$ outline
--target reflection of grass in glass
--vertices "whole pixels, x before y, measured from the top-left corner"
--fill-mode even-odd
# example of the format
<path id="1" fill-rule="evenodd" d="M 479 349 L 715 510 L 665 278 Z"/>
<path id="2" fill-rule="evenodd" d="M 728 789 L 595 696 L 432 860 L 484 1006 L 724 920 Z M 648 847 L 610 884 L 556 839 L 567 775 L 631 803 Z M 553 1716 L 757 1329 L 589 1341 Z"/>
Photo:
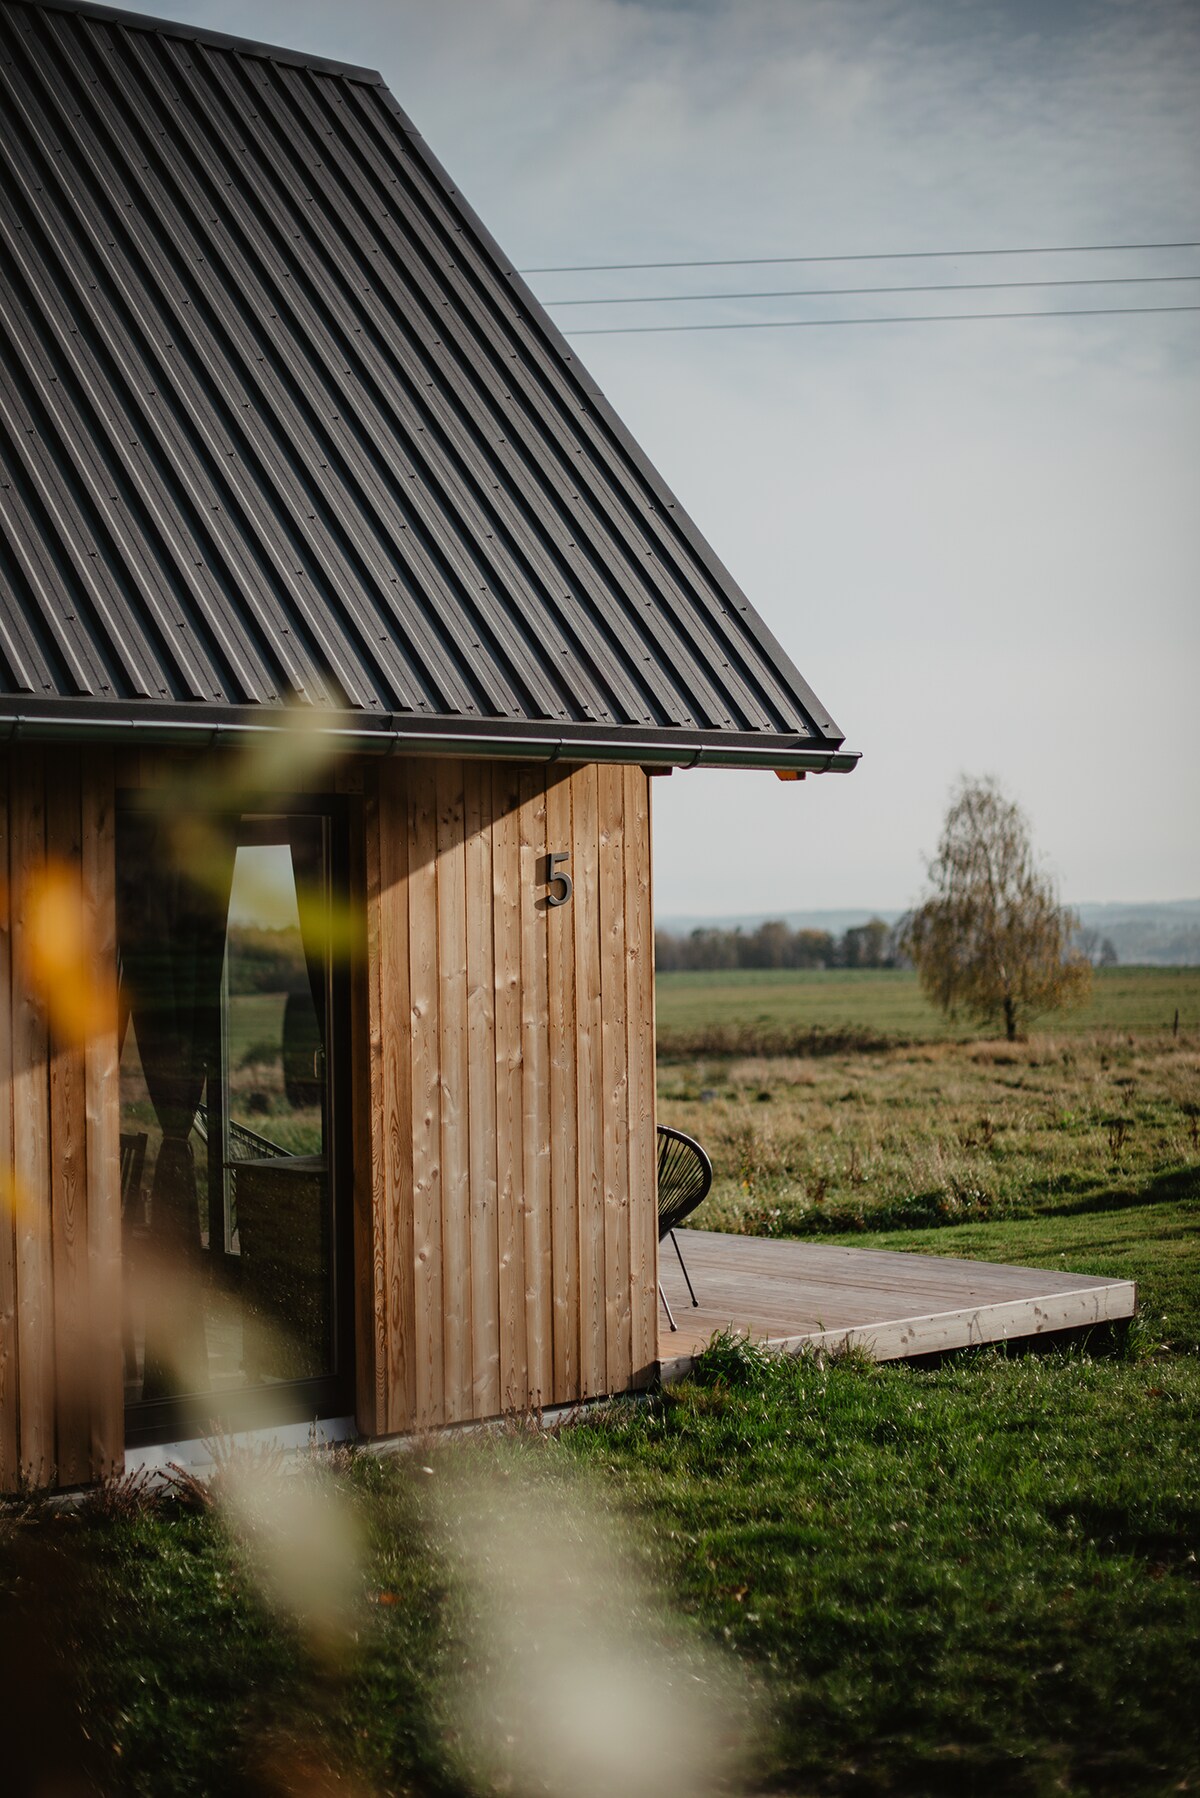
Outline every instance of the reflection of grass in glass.
<path id="1" fill-rule="evenodd" d="M 273 1043 L 280 1046 L 276 1053 L 281 1053 L 284 1008 L 286 1004 L 286 993 L 231 994 L 228 1004 L 228 1038 L 230 1067 L 238 1069 L 250 1048 L 257 1044 Z"/>
<path id="2" fill-rule="evenodd" d="M 303 1111 L 290 1110 L 284 1115 L 248 1120 L 249 1125 L 289 1155 L 316 1155 L 322 1151 L 321 1113 L 318 1107 Z"/>
<path id="3" fill-rule="evenodd" d="M 286 994 L 233 995 L 229 1002 L 229 1110 L 233 1119 L 291 1155 L 319 1154 L 323 1146 L 320 1107 L 296 1108 L 288 1100 L 285 1089 L 282 1056 L 282 1028 Z"/>
<path id="4" fill-rule="evenodd" d="M 246 1095 L 257 1092 L 281 1101 L 284 1097 L 284 1087 L 281 1052 L 277 1051 L 274 1061 L 263 1059 L 250 1060 L 232 1071 L 229 1080 L 230 1103 L 236 1112 L 239 1100 L 244 1100 Z"/>
<path id="5" fill-rule="evenodd" d="M 120 1129 L 122 1133 L 132 1133 L 142 1130 L 153 1130 L 158 1128 L 156 1112 L 148 1097 L 132 1099 L 122 1104 L 120 1114 Z"/>

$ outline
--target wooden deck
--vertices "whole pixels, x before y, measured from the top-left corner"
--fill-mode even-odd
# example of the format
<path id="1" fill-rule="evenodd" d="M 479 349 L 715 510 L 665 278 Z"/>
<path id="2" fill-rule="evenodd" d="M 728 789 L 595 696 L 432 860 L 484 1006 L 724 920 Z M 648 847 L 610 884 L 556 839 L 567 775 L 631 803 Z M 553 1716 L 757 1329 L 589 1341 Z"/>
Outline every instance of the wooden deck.
<path id="1" fill-rule="evenodd" d="M 684 1230 L 678 1235 L 700 1306 L 693 1308 L 670 1240 L 660 1245 L 660 1275 L 678 1327 L 672 1334 L 660 1302 L 659 1353 L 663 1381 L 684 1377 L 695 1355 L 718 1330 L 729 1329 L 783 1350 L 822 1345 L 830 1349 L 859 1346 L 878 1360 L 893 1360 L 996 1342 L 1013 1341 L 1132 1317 L 1137 1307 L 1134 1282 L 932 1256 Z"/>

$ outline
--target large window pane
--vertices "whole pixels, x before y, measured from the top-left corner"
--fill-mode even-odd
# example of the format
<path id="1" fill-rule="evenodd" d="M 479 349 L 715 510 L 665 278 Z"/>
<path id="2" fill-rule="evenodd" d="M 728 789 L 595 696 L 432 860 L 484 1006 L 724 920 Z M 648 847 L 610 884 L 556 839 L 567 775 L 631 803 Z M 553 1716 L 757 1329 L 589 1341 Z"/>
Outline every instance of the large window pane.
<path id="1" fill-rule="evenodd" d="M 120 842 L 123 988 L 127 1018 L 121 1058 L 123 1205 L 127 1286 L 125 1345 L 127 1403 L 136 1408 L 187 1395 L 194 1400 L 327 1377 L 336 1371 L 333 1204 L 330 1159 L 329 819 L 317 813 L 247 815 L 230 827 L 229 868 L 189 883 L 171 865 L 166 833 L 153 819 L 134 819 Z"/>

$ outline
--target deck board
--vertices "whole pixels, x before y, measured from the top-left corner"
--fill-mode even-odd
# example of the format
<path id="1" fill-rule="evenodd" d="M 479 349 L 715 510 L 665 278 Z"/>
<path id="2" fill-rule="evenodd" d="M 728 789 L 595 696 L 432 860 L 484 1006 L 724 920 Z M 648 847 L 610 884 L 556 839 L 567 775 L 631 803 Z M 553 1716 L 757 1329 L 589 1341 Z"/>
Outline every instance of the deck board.
<path id="1" fill-rule="evenodd" d="M 717 1331 L 728 1329 L 783 1349 L 861 1347 L 878 1360 L 896 1359 L 995 1342 L 1010 1341 L 1132 1317 L 1136 1309 L 1135 1283 L 1072 1273 L 898 1252 L 684 1230 L 678 1235 L 700 1306 L 692 1307 L 677 1259 L 668 1240 L 660 1246 L 660 1276 L 678 1327 L 673 1334 L 660 1305 L 659 1354 L 663 1381 L 684 1377 L 695 1355 Z"/>

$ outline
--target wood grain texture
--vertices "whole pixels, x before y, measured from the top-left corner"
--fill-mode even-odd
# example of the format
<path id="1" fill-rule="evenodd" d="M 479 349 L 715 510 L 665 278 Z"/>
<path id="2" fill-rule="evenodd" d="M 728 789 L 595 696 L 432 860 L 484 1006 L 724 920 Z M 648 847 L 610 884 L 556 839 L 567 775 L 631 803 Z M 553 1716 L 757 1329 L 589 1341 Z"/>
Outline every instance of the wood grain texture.
<path id="1" fill-rule="evenodd" d="M 124 1466 L 124 1438 L 121 1270 L 120 1117 L 119 1051 L 115 1010 L 102 1028 L 90 1035 L 85 1048 L 85 1091 L 87 1252 L 91 1342 L 89 1463 L 92 1479 L 119 1475 Z M 88 751 L 81 770 L 82 847 L 80 876 L 93 959 L 92 978 L 99 992 L 113 992 L 117 971 L 115 774 L 112 754 L 101 749 Z"/>
<path id="2" fill-rule="evenodd" d="M 601 1012 L 601 1109 L 603 1148 L 603 1218 L 605 1277 L 604 1293 L 607 1387 L 614 1392 L 626 1390 L 632 1382 L 632 1325 L 630 1235 L 629 1101 L 625 906 L 624 774 L 620 766 L 601 765 L 598 770 L 599 847 L 598 852 Z"/>
<path id="3" fill-rule="evenodd" d="M 674 1255 L 663 1256 L 662 1279 L 680 1328 L 672 1334 L 663 1318 L 660 1337 L 664 1379 L 682 1377 L 714 1331 L 726 1328 L 787 1351 L 816 1346 L 836 1351 L 855 1346 L 882 1361 L 994 1342 L 1022 1340 L 1064 1329 L 1082 1328 L 1135 1315 L 1137 1291 L 1131 1282 L 901 1252 L 757 1239 L 685 1229 L 678 1236 L 701 1307 L 693 1310 Z"/>
<path id="4" fill-rule="evenodd" d="M 9 875 L 9 754 L 5 751 L 0 752 L 0 1491 L 11 1491 L 19 1484 L 18 1407 L 17 1281 L 13 1149 L 12 1031 L 13 1007 Z"/>
<path id="5" fill-rule="evenodd" d="M 495 977 L 492 769 L 487 763 L 467 762 L 464 766 L 464 869 L 466 930 L 467 1038 L 468 1062 L 466 1102 L 467 1115 L 470 1251 L 471 1416 L 479 1419 L 497 1415 L 501 1408 L 497 1111 L 497 1000 Z"/>
<path id="6" fill-rule="evenodd" d="M 528 1384 L 527 1403 L 536 1407 L 554 1402 L 550 1047 L 548 981 L 548 909 L 545 898 L 544 870 L 547 836 L 547 789 L 544 769 L 525 767 L 519 771 L 519 877 L 521 985 L 520 989 L 522 1145 L 522 1223 L 523 1227 L 525 1360 Z"/>
<path id="7" fill-rule="evenodd" d="M 657 1170 L 653 944 L 651 873 L 650 779 L 639 767 L 624 768 L 625 812 L 625 910 L 629 1089 L 628 1108 L 630 1188 L 632 1375 L 634 1386 L 647 1386 L 656 1375 L 658 1359 L 658 1301 Z"/>
<path id="8" fill-rule="evenodd" d="M 469 1057 L 467 1009 L 467 945 L 465 871 L 464 771 L 462 762 L 447 760 L 435 764 L 437 851 L 437 955 L 439 980 L 442 1202 L 444 1404 L 446 1422 L 464 1421 L 472 1416 L 470 1177 L 468 1123 Z"/>
<path id="9" fill-rule="evenodd" d="M 522 905 L 521 900 L 520 773 L 514 765 L 496 764 L 490 771 L 492 789 L 492 897 L 495 1045 L 495 1153 L 497 1176 L 497 1282 L 500 1409 L 523 1410 L 531 1401 L 526 1325 L 523 1108 L 522 1085 Z"/>
<path id="10" fill-rule="evenodd" d="M 597 765 L 587 764 L 572 774 L 573 802 L 572 858 L 574 867 L 574 894 L 569 909 L 573 915 L 576 988 L 575 1015 L 575 1048 L 577 1064 L 577 1201 L 580 1283 L 580 1390 L 583 1397 L 594 1397 L 609 1391 L 606 1360 L 605 1175 L 603 1158 L 606 1108 L 602 1077 L 602 1015 L 599 874 L 599 786 Z"/>
<path id="11" fill-rule="evenodd" d="M 13 977 L 12 1034 L 13 1167 L 16 1214 L 19 1414 L 19 1459 L 21 1476 L 34 1484 L 49 1484 L 56 1470 L 53 1259 L 50 1194 L 50 1153 L 49 1041 L 46 1017 L 27 977 L 31 905 L 36 884 L 44 872 L 46 851 L 45 759 L 40 747 L 23 746 L 13 752 L 10 819 L 11 916 Z"/>
<path id="12" fill-rule="evenodd" d="M 356 1415 L 363 1434 L 378 1436 L 561 1402 L 646 1382 L 657 1360 L 654 1102 L 648 783 L 638 769 L 472 764 L 411 758 L 338 769 L 336 785 L 350 800 L 350 900 L 364 927 L 350 971 Z M 115 1032 L 72 1052 L 50 1045 L 42 1011 L 22 972 L 29 887 L 49 852 L 79 872 L 99 972 L 115 957 L 115 759 L 53 751 L 22 747 L 7 751 L 10 777 L 0 777 L 0 872 L 11 869 L 10 912 L 0 912 L 0 1076 L 0 1165 L 11 1167 L 22 1205 L 0 1219 L 0 1468 L 6 1478 L 81 1480 L 119 1468 L 123 1449 L 120 1334 L 119 1086 Z M 152 784 L 179 777 L 174 758 L 121 751 L 120 780 Z M 547 854 L 566 849 L 575 889 L 567 906 L 547 906 Z"/>
<path id="13" fill-rule="evenodd" d="M 353 1251 L 355 1299 L 355 1407 L 357 1428 L 370 1437 L 386 1432 L 388 1415 L 387 1366 L 387 1274 L 381 1216 L 385 1144 L 380 962 L 381 904 L 381 834 L 378 767 L 372 767 L 364 782 L 361 807 L 351 812 L 348 871 L 351 908 L 361 921 L 362 939 L 351 948 L 350 1003 L 353 1172 Z"/>
<path id="14" fill-rule="evenodd" d="M 381 838 L 381 882 L 378 962 L 380 973 L 380 1017 L 382 1033 L 380 1123 L 382 1131 L 376 1176 L 379 1289 L 382 1295 L 385 1369 L 384 1426 L 389 1433 L 411 1428 L 416 1412 L 416 1345 L 414 1339 L 414 1258 L 411 979 L 408 903 L 409 857 L 409 766 L 404 761 L 386 763 L 379 775 Z"/>
<path id="15" fill-rule="evenodd" d="M 414 1273 L 413 1332 L 415 1363 L 415 1427 L 435 1427 L 448 1420 L 443 1365 L 442 1119 L 440 1016 L 437 798 L 432 764 L 414 762 L 409 769 L 409 824 L 408 925 L 410 985 L 413 1247 Z"/>
<path id="16" fill-rule="evenodd" d="M 84 1052 L 82 1045 L 50 1035 L 49 1192 L 55 1358 L 55 1426 L 57 1482 L 73 1486 L 88 1479 L 91 1465 L 90 1330 L 86 1154 L 87 1138 Z M 82 929 L 80 759 L 77 752 L 56 750 L 48 754 L 46 774 L 46 863 L 56 876 L 71 881 L 72 927 Z"/>
<path id="17" fill-rule="evenodd" d="M 547 992 L 551 1198 L 551 1293 L 553 1360 L 552 1402 L 569 1402 L 581 1396 L 580 1353 L 579 1217 L 577 1141 L 577 1097 L 578 1073 L 575 998 L 575 934 L 572 902 L 546 908 L 548 988 Z M 548 772 L 546 794 L 546 852 L 573 851 L 572 779 L 554 770 Z M 538 871 L 543 884 L 548 876 L 545 867 Z"/>

